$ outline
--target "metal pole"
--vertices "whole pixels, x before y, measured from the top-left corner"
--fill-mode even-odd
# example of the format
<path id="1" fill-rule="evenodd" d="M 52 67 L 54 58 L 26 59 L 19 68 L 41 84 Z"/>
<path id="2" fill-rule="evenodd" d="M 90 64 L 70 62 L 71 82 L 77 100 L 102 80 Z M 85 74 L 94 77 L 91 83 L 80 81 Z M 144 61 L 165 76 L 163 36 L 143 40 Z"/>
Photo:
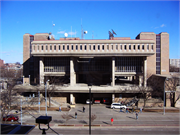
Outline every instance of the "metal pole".
<path id="1" fill-rule="evenodd" d="M 89 88 L 89 101 L 90 99 L 89 108 L 89 135 L 91 135 L 91 88 Z"/>
<path id="2" fill-rule="evenodd" d="M 30 84 L 30 74 L 29 76 L 29 86 Z"/>
<path id="3" fill-rule="evenodd" d="M 164 84 L 164 104 L 163 111 L 164 109 L 163 115 L 165 115 L 165 83 L 166 79 L 165 77 Z"/>
<path id="4" fill-rule="evenodd" d="M 46 80 L 45 89 L 45 94 L 46 106 L 46 117 L 47 115 L 47 82 Z"/>
<path id="5" fill-rule="evenodd" d="M 40 112 L 40 91 L 38 91 L 39 101 L 39 114 Z"/>
<path id="6" fill-rule="evenodd" d="M 22 124 L 22 98 L 21 100 L 21 126 Z"/>

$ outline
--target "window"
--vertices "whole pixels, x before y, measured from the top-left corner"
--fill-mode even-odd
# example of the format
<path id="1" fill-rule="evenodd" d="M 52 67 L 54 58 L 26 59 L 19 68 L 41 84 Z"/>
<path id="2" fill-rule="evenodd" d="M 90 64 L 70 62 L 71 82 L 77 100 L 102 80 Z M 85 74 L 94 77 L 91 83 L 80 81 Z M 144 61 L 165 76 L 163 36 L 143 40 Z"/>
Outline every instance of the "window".
<path id="1" fill-rule="evenodd" d="M 89 50 L 91 50 L 91 45 L 89 45 Z"/>
<path id="2" fill-rule="evenodd" d="M 129 45 L 129 50 L 131 50 L 131 45 Z"/>
<path id="3" fill-rule="evenodd" d="M 80 45 L 80 50 L 82 50 L 82 45 Z"/>
<path id="4" fill-rule="evenodd" d="M 144 45 L 142 45 L 142 50 L 144 50 Z"/>
<path id="5" fill-rule="evenodd" d="M 60 44 L 59 46 L 59 51 L 60 49 Z"/>
<path id="6" fill-rule="evenodd" d="M 78 45 L 76 45 L 76 50 L 78 50 Z"/>
<path id="7" fill-rule="evenodd" d="M 38 46 L 38 51 L 39 49 L 39 44 Z"/>
<path id="8" fill-rule="evenodd" d="M 71 45 L 71 50 L 73 50 L 73 45 Z"/>
<path id="9" fill-rule="evenodd" d="M 56 50 L 56 45 L 54 45 L 54 50 Z"/>
<path id="10" fill-rule="evenodd" d="M 63 44 L 63 50 L 65 50 L 65 46 Z"/>
<path id="11" fill-rule="evenodd" d="M 136 48 L 136 46 L 134 44 L 133 47 L 134 51 Z"/>
<path id="12" fill-rule="evenodd" d="M 86 50 L 86 44 L 84 47 L 84 50 Z"/>
<path id="13" fill-rule="evenodd" d="M 113 49 L 113 45 L 111 45 L 112 47 L 111 47 L 113 51 Z"/>
<path id="14" fill-rule="evenodd" d="M 41 50 L 43 50 L 43 44 L 41 47 Z"/>
<path id="15" fill-rule="evenodd" d="M 149 50 L 149 45 L 147 45 L 147 50 Z"/>
<path id="16" fill-rule="evenodd" d="M 140 45 L 138 45 L 138 50 L 140 50 Z"/>
<path id="17" fill-rule="evenodd" d="M 69 50 L 69 45 L 67 45 L 67 50 Z"/>
<path id="18" fill-rule="evenodd" d="M 126 50 L 126 45 L 124 45 L 124 50 Z"/>
<path id="19" fill-rule="evenodd" d="M 153 45 L 151 45 L 151 49 L 153 50 Z"/>
<path id="20" fill-rule="evenodd" d="M 104 50 L 104 45 L 102 45 L 102 50 Z"/>
<path id="21" fill-rule="evenodd" d="M 118 50 L 118 45 L 116 45 L 116 50 Z"/>
<path id="22" fill-rule="evenodd" d="M 109 50 L 109 45 L 107 45 L 107 50 Z"/>
<path id="23" fill-rule="evenodd" d="M 122 45 L 120 45 L 120 49 L 122 50 Z"/>
<path id="24" fill-rule="evenodd" d="M 95 44 L 93 47 L 93 50 L 95 50 Z"/>
<path id="25" fill-rule="evenodd" d="M 100 45 L 98 45 L 98 50 L 100 50 Z"/>
<path id="26" fill-rule="evenodd" d="M 46 44 L 46 50 L 48 50 L 48 46 Z"/>

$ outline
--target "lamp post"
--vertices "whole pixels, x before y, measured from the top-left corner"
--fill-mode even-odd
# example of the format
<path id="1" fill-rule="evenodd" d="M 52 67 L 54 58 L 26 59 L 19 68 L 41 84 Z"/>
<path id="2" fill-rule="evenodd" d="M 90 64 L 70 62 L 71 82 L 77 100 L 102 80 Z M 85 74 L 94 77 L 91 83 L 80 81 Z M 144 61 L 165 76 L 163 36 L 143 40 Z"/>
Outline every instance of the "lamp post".
<path id="1" fill-rule="evenodd" d="M 29 76 L 29 86 L 30 84 L 30 74 Z"/>
<path id="2" fill-rule="evenodd" d="M 89 135 L 91 135 L 91 92 L 92 84 L 88 84 L 89 92 L 89 98 L 90 102 L 89 103 Z"/>
<path id="3" fill-rule="evenodd" d="M 163 111 L 164 109 L 163 114 L 164 116 L 165 114 L 165 100 L 166 102 L 165 97 L 165 81 L 169 79 L 165 77 L 164 84 L 164 97 L 163 95 L 164 99 L 164 104 Z"/>
<path id="4" fill-rule="evenodd" d="M 46 105 L 46 117 L 47 115 L 47 82 L 50 80 L 47 80 L 45 86 L 45 93 Z"/>

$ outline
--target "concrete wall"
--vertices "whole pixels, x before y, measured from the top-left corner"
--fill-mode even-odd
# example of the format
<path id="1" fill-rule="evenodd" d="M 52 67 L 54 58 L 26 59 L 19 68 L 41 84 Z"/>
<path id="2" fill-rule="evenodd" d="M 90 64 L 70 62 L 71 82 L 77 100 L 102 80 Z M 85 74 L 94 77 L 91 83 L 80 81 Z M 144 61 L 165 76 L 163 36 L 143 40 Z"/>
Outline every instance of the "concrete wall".
<path id="1" fill-rule="evenodd" d="M 165 32 L 163 32 L 159 35 L 161 35 L 161 74 L 163 75 L 167 74 L 165 75 L 169 74 L 169 34 Z"/>

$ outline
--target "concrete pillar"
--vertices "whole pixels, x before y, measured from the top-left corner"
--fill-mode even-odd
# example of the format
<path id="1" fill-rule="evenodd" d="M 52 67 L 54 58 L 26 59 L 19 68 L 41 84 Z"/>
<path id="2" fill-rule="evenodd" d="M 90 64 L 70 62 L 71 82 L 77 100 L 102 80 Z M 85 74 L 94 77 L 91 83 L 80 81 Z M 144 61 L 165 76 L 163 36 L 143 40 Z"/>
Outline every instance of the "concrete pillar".
<path id="1" fill-rule="evenodd" d="M 144 87 L 148 86 L 147 85 L 147 57 L 145 57 L 144 60 Z"/>
<path id="2" fill-rule="evenodd" d="M 41 57 L 39 63 L 39 71 L 40 69 L 39 74 L 40 72 L 39 77 L 39 83 L 40 85 L 44 84 L 44 59 L 45 58 Z"/>
<path id="3" fill-rule="evenodd" d="M 166 96 L 165 101 L 166 99 L 166 107 L 171 107 L 170 94 L 171 93 L 164 93 L 166 94 L 165 98 Z"/>
<path id="4" fill-rule="evenodd" d="M 73 94 L 70 94 L 70 104 L 75 104 L 75 98 Z"/>
<path id="5" fill-rule="evenodd" d="M 70 85 L 73 86 L 76 84 L 76 80 L 75 67 L 74 59 L 75 58 L 71 57 L 70 62 Z"/>
<path id="6" fill-rule="evenodd" d="M 139 86 L 142 86 L 142 76 L 139 76 Z"/>
<path id="7" fill-rule="evenodd" d="M 112 79 L 111 86 L 115 86 L 115 59 L 116 58 L 112 57 Z"/>
<path id="8" fill-rule="evenodd" d="M 112 104 L 115 100 L 115 94 L 112 94 Z"/>

